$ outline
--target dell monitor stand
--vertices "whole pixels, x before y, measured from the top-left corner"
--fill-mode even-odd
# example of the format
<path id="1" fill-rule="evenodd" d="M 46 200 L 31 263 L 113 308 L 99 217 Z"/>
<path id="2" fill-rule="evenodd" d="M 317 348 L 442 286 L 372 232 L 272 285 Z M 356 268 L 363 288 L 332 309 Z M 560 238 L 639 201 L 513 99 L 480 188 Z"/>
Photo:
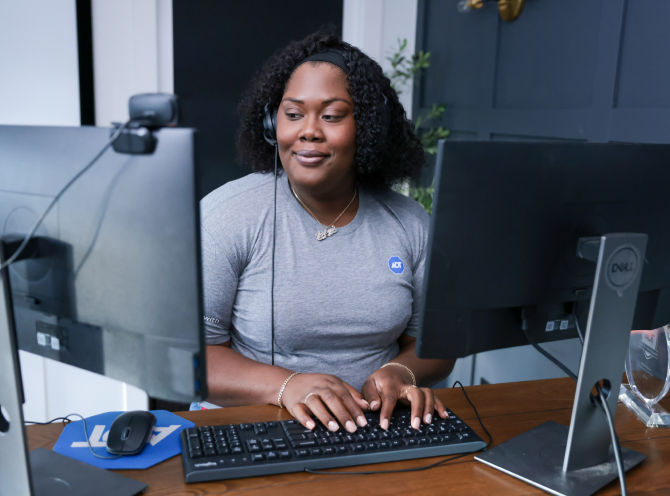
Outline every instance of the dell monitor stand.
<path id="1" fill-rule="evenodd" d="M 647 243 L 647 236 L 643 234 L 611 234 L 596 238 L 579 238 L 577 256 L 597 263 L 592 296 L 585 335 L 571 420 L 569 428 L 551 421 L 534 428 L 476 457 L 477 460 L 553 494 L 562 495 L 590 495 L 617 478 L 618 474 L 607 423 L 603 414 L 596 405 L 591 391 L 600 380 L 603 386 L 602 390 L 613 418 L 617 407 L 618 396 L 635 308 Z M 621 447 L 624 470 L 629 470 L 644 460 L 646 455 Z"/>

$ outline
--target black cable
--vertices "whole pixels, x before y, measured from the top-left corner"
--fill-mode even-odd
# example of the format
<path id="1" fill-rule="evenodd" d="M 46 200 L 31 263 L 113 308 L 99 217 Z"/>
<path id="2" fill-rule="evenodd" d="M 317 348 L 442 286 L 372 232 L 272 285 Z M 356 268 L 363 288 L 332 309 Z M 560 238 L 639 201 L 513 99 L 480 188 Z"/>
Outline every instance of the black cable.
<path id="1" fill-rule="evenodd" d="M 89 449 L 94 456 L 101 459 L 105 459 L 110 460 L 119 458 L 123 455 L 109 456 L 103 456 L 95 453 L 92 446 L 88 435 L 87 428 L 86 419 L 79 414 L 72 413 L 62 417 L 58 417 L 47 422 L 41 422 L 25 421 L 24 423 L 43 425 L 47 425 L 52 423 L 58 420 L 62 420 L 68 423 L 72 422 L 69 417 L 75 416 L 80 418 L 83 422 L 84 430 L 85 437 L 88 444 Z"/>
<path id="2" fill-rule="evenodd" d="M 73 422 L 67 417 L 58 417 L 46 422 L 26 421 L 24 421 L 24 425 L 25 424 L 48 425 L 59 420 L 62 420 L 65 424 Z"/>
<path id="3" fill-rule="evenodd" d="M 575 301 L 573 307 L 573 315 L 575 323 L 579 338 L 582 344 L 584 343 L 584 337 L 581 331 L 581 328 L 578 319 L 577 311 L 578 301 Z"/>
<path id="4" fill-rule="evenodd" d="M 93 166 L 128 126 L 130 122 L 130 120 L 117 128 L 108 142 L 93 159 L 70 180 L 53 199 L 48 206 L 34 224 L 16 251 L 2 264 L 0 264 L 0 271 L 10 265 L 18 258 L 48 214 L 60 198 L 69 188 L 73 184 L 88 170 Z"/>
<path id="5" fill-rule="evenodd" d="M 277 171 L 278 151 L 277 144 L 275 144 L 275 158 L 274 173 L 275 177 L 274 186 L 274 206 L 273 229 L 272 254 L 272 268 L 271 291 L 271 364 L 275 365 L 275 337 L 274 314 L 274 287 L 275 265 L 275 252 L 276 230 L 276 216 L 277 194 Z"/>
<path id="6" fill-rule="evenodd" d="M 525 335 L 530 344 L 539 352 L 551 361 L 562 370 L 570 377 L 577 382 L 577 376 L 566 366 L 552 355 L 539 346 L 531 336 L 526 328 L 522 328 Z"/>
<path id="7" fill-rule="evenodd" d="M 599 404 L 607 420 L 612 441 L 612 445 L 618 471 L 621 490 L 621 496 L 626 496 L 625 471 L 623 464 L 623 458 L 620 445 L 614 426 L 610 411 L 605 399 L 603 392 L 599 383 L 597 383 L 596 387 L 598 394 Z"/>
<path id="8" fill-rule="evenodd" d="M 492 437 L 488 430 L 486 429 L 476 408 L 469 398 L 461 382 L 456 380 L 451 388 L 455 388 L 458 383 L 466 399 L 473 409 L 478 420 L 482 428 L 488 437 L 489 440 L 485 447 L 472 451 L 463 453 L 426 466 L 403 469 L 380 471 L 375 471 L 333 472 L 322 470 L 315 470 L 307 468 L 304 471 L 311 474 L 324 475 L 369 475 L 380 474 L 401 473 L 422 471 L 430 469 L 450 461 L 470 455 L 475 453 L 482 452 L 488 449 L 492 443 Z"/>

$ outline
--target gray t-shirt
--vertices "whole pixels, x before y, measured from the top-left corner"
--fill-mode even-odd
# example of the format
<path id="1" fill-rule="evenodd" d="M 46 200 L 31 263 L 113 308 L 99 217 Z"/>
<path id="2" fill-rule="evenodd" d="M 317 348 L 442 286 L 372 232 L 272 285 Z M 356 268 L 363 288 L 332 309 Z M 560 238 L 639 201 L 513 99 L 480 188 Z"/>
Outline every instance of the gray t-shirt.
<path id="1" fill-rule="evenodd" d="M 274 304 L 275 326 L 275 364 L 301 373 L 326 373 L 336 375 L 359 390 L 367 377 L 399 353 L 397 340 L 404 333 L 416 337 L 430 217 L 416 201 L 390 190 L 379 191 L 360 188 L 359 208 L 353 221 L 325 240 L 319 242 L 314 235 L 321 226 L 299 204 L 291 194 L 286 175 L 282 173 L 278 178 Z M 201 217 L 206 340 L 209 345 L 232 341 L 232 349 L 258 362 L 271 363 L 271 298 L 274 175 L 255 173 L 225 184 L 201 201 Z"/>

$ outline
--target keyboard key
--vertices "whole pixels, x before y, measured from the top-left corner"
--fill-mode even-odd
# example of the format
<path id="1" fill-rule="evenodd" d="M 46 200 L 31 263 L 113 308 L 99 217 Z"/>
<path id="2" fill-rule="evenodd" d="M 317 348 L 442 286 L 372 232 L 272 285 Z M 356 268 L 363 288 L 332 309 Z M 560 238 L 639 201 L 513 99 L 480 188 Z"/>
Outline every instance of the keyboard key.
<path id="1" fill-rule="evenodd" d="M 267 428 L 266 430 L 265 426 L 254 426 L 254 431 L 256 435 L 266 435 L 267 433 Z"/>
<path id="2" fill-rule="evenodd" d="M 351 444 L 350 447 L 351 451 L 363 451 L 367 448 L 366 447 L 364 444 L 360 443 L 353 443 L 355 444 Z"/>
<path id="3" fill-rule="evenodd" d="M 234 454 L 241 454 L 245 452 L 241 446 L 236 446 L 238 447 L 233 447 L 231 448 L 231 452 Z"/>
<path id="4" fill-rule="evenodd" d="M 198 436 L 198 432 L 196 428 L 192 427 L 186 429 L 187 437 L 190 438 L 197 438 Z"/>
<path id="5" fill-rule="evenodd" d="M 252 454 L 251 457 L 252 461 L 260 461 L 265 460 L 265 454 L 261 453 L 255 453 L 257 454 Z"/>
<path id="6" fill-rule="evenodd" d="M 270 451 L 274 449 L 275 449 L 273 444 L 271 443 L 267 443 L 269 444 L 262 444 L 261 446 L 264 452 L 265 451 Z"/>
<path id="7" fill-rule="evenodd" d="M 261 449 L 260 445 L 249 445 L 248 448 L 250 453 L 259 452 L 261 451 Z"/>
<path id="8" fill-rule="evenodd" d="M 322 453 L 322 452 L 321 448 L 311 448 L 310 450 L 310 454 L 313 455 L 321 455 Z"/>
<path id="9" fill-rule="evenodd" d="M 297 420 L 291 419 L 293 420 L 289 420 L 281 421 L 281 424 L 289 426 L 294 425 L 299 425 L 299 423 Z"/>
<path id="10" fill-rule="evenodd" d="M 392 447 L 395 447 L 393 448 L 404 446 L 404 443 L 401 442 L 401 440 L 395 439 L 391 441 L 390 442 Z"/>
<path id="11" fill-rule="evenodd" d="M 203 453 L 201 449 L 193 449 L 188 451 L 191 458 L 198 458 L 203 456 Z"/>
<path id="12" fill-rule="evenodd" d="M 358 434 L 353 436 L 356 441 L 366 441 L 366 436 L 363 434 Z"/>
<path id="13" fill-rule="evenodd" d="M 429 437 L 431 443 L 438 443 L 442 442 L 442 437 L 438 435 L 434 435 Z"/>
<path id="14" fill-rule="evenodd" d="M 344 443 L 352 443 L 356 441 L 353 436 L 349 434 L 342 437 Z"/>
<path id="15" fill-rule="evenodd" d="M 330 444 L 330 440 L 326 438 L 320 438 L 316 440 L 317 442 L 320 446 L 324 445 L 328 445 Z"/>
<path id="16" fill-rule="evenodd" d="M 460 432 L 456 434 L 460 440 L 467 441 L 469 441 L 472 437 L 472 435 L 468 432 Z"/>
<path id="17" fill-rule="evenodd" d="M 338 444 L 342 444 L 343 440 L 342 437 L 338 436 L 334 436 L 330 438 L 330 444 L 334 445 Z"/>
<path id="18" fill-rule="evenodd" d="M 198 438 L 188 438 L 188 445 L 189 449 L 201 449 L 202 447 L 200 442 Z"/>
<path id="19" fill-rule="evenodd" d="M 373 442 L 375 441 L 371 442 L 365 443 L 367 449 L 370 450 L 376 449 L 379 447 L 377 442 Z"/>
<path id="20" fill-rule="evenodd" d="M 216 449 L 205 449 L 204 451 L 204 455 L 207 456 L 213 456 L 217 454 Z"/>
<path id="21" fill-rule="evenodd" d="M 256 445 L 260 444 L 258 440 L 256 439 L 250 439 L 248 440 L 247 441 L 247 445 Z"/>
<path id="22" fill-rule="evenodd" d="M 237 441 L 232 441 L 234 442 L 229 442 L 229 445 L 232 447 L 230 448 L 241 447 L 241 442 Z"/>
<path id="23" fill-rule="evenodd" d="M 278 459 L 278 455 L 277 452 L 273 451 L 270 451 L 266 453 L 266 459 L 269 460 Z"/>
<path id="24" fill-rule="evenodd" d="M 276 422 L 266 422 L 266 427 L 270 429 L 273 429 L 279 427 L 278 423 Z"/>
<path id="25" fill-rule="evenodd" d="M 310 454 L 308 450 L 306 449 L 296 449 L 295 452 L 296 456 L 300 457 L 304 456 L 308 456 Z"/>
<path id="26" fill-rule="evenodd" d="M 327 446 L 323 448 L 322 449 L 324 454 L 332 454 L 336 453 L 336 449 L 332 446 Z"/>
<path id="27" fill-rule="evenodd" d="M 379 439 L 379 437 L 378 435 L 374 433 L 369 433 L 371 434 L 366 434 L 366 439 L 369 440 L 375 440 Z"/>
<path id="28" fill-rule="evenodd" d="M 282 458 L 290 458 L 291 456 L 291 452 L 288 450 L 281 450 L 283 451 L 279 451 L 279 457 Z"/>
<path id="29" fill-rule="evenodd" d="M 380 449 L 389 449 L 391 446 L 391 442 L 389 441 L 381 441 L 378 443 Z"/>
<path id="30" fill-rule="evenodd" d="M 209 426 L 201 426 L 203 427 L 199 427 L 198 430 L 200 433 L 211 432 L 211 427 Z"/>
<path id="31" fill-rule="evenodd" d="M 425 437 L 419 437 L 417 440 L 418 444 L 420 445 L 425 444 L 429 444 L 429 438 L 424 436 Z"/>
<path id="32" fill-rule="evenodd" d="M 217 453 L 220 455 L 226 455 L 230 454 L 230 449 L 226 447 L 217 447 Z"/>
<path id="33" fill-rule="evenodd" d="M 235 425 L 229 424 L 225 424 L 227 425 L 218 425 L 213 427 L 214 430 L 233 430 L 235 429 Z"/>
<path id="34" fill-rule="evenodd" d="M 333 447 L 335 448 L 337 453 L 347 453 L 347 446 L 345 445 L 340 445 Z"/>
<path id="35" fill-rule="evenodd" d="M 291 443 L 293 447 L 293 448 L 310 447 L 315 446 L 317 445 L 316 440 L 310 439 L 312 440 L 309 439 L 305 440 L 301 440 L 293 442 L 293 440 Z"/>
<path id="36" fill-rule="evenodd" d="M 252 424 L 246 423 L 239 425 L 240 430 L 250 430 L 253 428 Z"/>
<path id="37" fill-rule="evenodd" d="M 286 443 L 282 441 L 283 442 L 275 442 L 274 445 L 276 449 L 286 449 L 287 447 Z"/>

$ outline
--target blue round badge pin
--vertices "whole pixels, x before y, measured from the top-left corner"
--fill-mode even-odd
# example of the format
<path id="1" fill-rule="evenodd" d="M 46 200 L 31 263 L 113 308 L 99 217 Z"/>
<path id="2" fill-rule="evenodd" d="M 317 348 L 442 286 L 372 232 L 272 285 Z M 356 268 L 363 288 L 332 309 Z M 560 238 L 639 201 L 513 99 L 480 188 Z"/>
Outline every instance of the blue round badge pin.
<path id="1" fill-rule="evenodd" d="M 404 270 L 404 266 L 403 262 L 399 257 L 395 256 L 394 256 L 389 259 L 388 264 L 391 271 L 396 274 L 402 274 Z"/>

